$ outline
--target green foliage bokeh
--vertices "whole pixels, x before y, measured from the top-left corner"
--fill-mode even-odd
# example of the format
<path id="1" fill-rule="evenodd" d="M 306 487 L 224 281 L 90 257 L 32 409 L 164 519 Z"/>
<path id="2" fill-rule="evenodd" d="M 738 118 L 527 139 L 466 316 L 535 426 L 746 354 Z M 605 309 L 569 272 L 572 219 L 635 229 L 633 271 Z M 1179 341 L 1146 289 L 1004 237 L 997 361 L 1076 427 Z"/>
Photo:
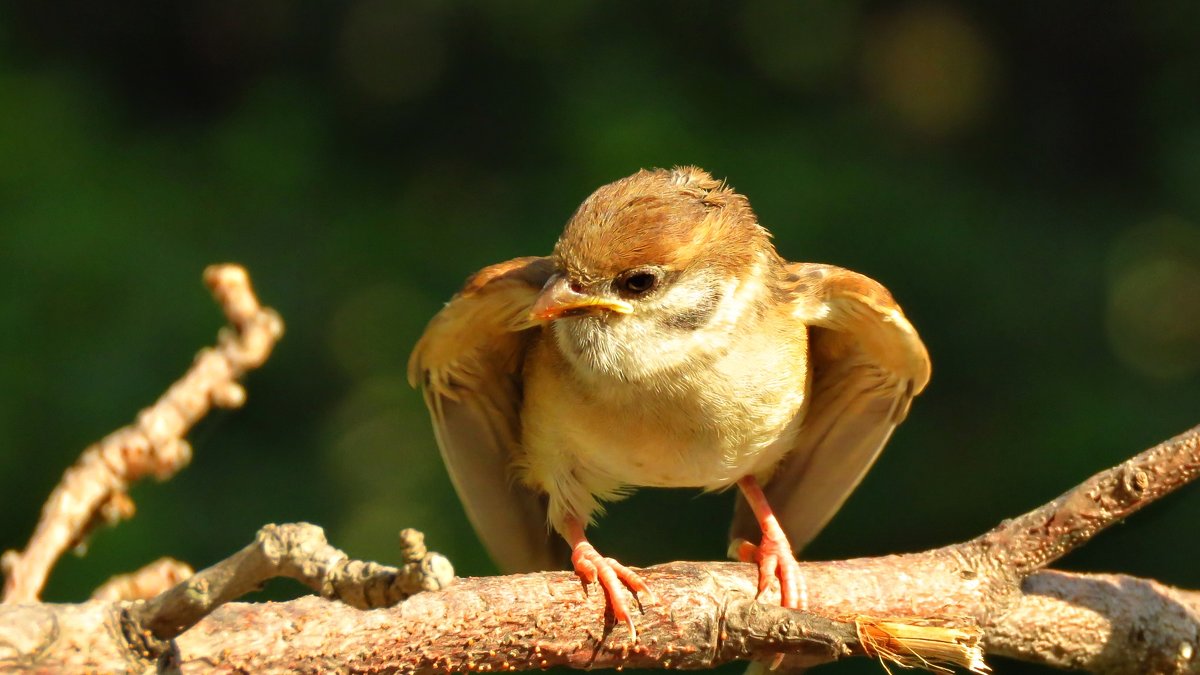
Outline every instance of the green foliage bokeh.
<path id="1" fill-rule="evenodd" d="M 595 187 L 644 167 L 699 164 L 746 193 L 786 258 L 836 263 L 871 275 L 890 287 L 929 344 L 934 380 L 861 488 L 806 556 L 832 558 L 916 550 L 969 537 L 1200 421 L 1200 14 L 1194 4 L 1162 1 L 1112 6 L 925 2 L 687 3 L 386 2 L 288 3 L 277 0 L 99 3 L 21 0 L 0 7 L 0 548 L 23 547 L 46 495 L 85 445 L 129 421 L 181 373 L 222 322 L 198 280 L 207 263 L 232 260 L 246 265 L 264 302 L 281 311 L 288 331 L 271 362 L 249 378 L 246 408 L 212 415 L 194 431 L 194 463 L 169 483 L 136 485 L 137 517 L 92 539 L 86 558 L 64 558 L 45 592 L 50 601 L 80 600 L 107 577 L 169 554 L 203 567 L 240 547 L 263 522 L 312 520 L 353 556 L 394 561 L 396 530 L 416 526 L 467 575 L 492 573 L 441 467 L 420 397 L 405 384 L 406 355 L 428 319 L 474 269 L 515 256 L 546 253 L 574 206 Z M 722 557 L 729 496 L 647 490 L 613 508 L 594 533 L 603 550 L 631 564 Z M 1067 558 L 1065 568 L 1128 572 L 1200 589 L 1194 530 L 1200 499 L 1187 489 Z M 876 672 L 860 662 L 829 671 Z M 1002 661 L 999 672 L 1034 672 Z"/>

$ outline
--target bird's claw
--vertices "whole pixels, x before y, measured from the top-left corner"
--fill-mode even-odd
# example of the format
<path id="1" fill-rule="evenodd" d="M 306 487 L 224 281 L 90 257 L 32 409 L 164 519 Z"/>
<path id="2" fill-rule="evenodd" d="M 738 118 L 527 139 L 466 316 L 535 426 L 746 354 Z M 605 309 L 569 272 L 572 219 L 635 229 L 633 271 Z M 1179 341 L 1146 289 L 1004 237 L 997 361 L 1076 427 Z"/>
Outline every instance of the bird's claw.
<path id="1" fill-rule="evenodd" d="M 799 565 L 786 539 L 781 542 L 764 535 L 762 544 L 757 546 L 745 540 L 737 539 L 730 545 L 730 553 L 735 555 L 739 561 L 757 563 L 759 568 L 757 599 L 768 589 L 772 580 L 778 578 L 780 582 L 781 605 L 786 608 L 795 609 L 805 609 L 800 589 L 803 584 Z"/>
<path id="2" fill-rule="evenodd" d="M 632 641 L 637 642 L 637 633 L 626 596 L 621 592 L 623 587 L 632 592 L 640 607 L 657 603 L 657 599 L 640 575 L 614 559 L 601 556 L 591 544 L 585 542 L 577 545 L 572 552 L 572 563 L 576 573 L 586 585 L 598 581 L 604 590 L 616 621 L 623 623 L 628 627 Z"/>

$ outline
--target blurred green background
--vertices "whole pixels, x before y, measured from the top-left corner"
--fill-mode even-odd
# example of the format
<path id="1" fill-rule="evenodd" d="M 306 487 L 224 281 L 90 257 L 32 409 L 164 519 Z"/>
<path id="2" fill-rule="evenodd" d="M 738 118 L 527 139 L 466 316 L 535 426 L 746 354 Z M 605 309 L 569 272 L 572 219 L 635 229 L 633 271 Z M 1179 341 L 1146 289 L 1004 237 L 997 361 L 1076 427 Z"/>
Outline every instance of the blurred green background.
<path id="1" fill-rule="evenodd" d="M 23 547 L 46 495 L 82 449 L 151 403 L 213 337 L 222 319 L 199 282 L 203 267 L 218 260 L 245 263 L 264 301 L 281 311 L 289 330 L 272 361 L 249 378 L 247 407 L 209 417 L 194 432 L 195 462 L 169 483 L 136 485 L 137 517 L 94 538 L 86 558 L 66 557 L 44 593 L 47 600 L 80 600 L 107 577 L 169 554 L 203 567 L 241 547 L 264 522 L 312 520 L 353 556 L 392 562 L 398 528 L 416 526 L 468 576 L 494 572 L 470 530 L 441 466 L 420 397 L 405 384 L 406 356 L 427 320 L 473 270 L 514 256 L 547 253 L 573 207 L 596 187 L 644 167 L 698 163 L 745 192 L 789 259 L 830 262 L 870 274 L 891 288 L 925 338 L 934 360 L 933 382 L 860 490 L 806 555 L 821 559 L 912 551 L 967 538 L 1200 421 L 1200 6 L 1189 2 L 1104 3 L 766 2 L 727 3 L 341 2 L 13 0 L 0 6 L 0 548 Z M 604 551 L 632 564 L 722 557 L 730 494 L 700 497 L 690 491 L 645 491 L 613 508 L 593 535 Z M 1200 589 L 1200 495 L 1185 489 L 1067 558 L 1063 568 L 1127 572 Z M 866 661 L 832 666 L 822 672 L 881 672 Z M 997 660 L 1000 673 L 1043 671 Z"/>

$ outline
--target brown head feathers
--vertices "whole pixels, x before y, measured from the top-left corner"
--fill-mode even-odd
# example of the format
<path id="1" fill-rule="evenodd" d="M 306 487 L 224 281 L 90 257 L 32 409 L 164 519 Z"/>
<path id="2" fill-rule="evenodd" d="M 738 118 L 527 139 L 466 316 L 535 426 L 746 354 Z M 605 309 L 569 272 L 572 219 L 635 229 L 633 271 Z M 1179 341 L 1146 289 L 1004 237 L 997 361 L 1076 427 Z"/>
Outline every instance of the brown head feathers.
<path id="1" fill-rule="evenodd" d="M 758 224 L 746 198 L 698 167 L 687 166 L 671 169 L 644 170 L 599 188 L 583 202 L 569 221 L 555 248 L 554 258 L 572 277 L 584 282 L 600 281 L 641 266 L 660 266 L 670 270 L 681 270 L 696 262 L 730 272 L 752 264 L 757 252 L 766 249 L 770 258 L 775 257 L 768 233 Z"/>

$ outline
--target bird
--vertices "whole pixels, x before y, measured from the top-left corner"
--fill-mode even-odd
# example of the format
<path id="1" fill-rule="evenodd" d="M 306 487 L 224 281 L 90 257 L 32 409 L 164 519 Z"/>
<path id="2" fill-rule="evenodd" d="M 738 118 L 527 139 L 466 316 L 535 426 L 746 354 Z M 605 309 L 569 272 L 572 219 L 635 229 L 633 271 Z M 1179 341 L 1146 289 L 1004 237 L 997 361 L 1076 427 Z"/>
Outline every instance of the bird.
<path id="1" fill-rule="evenodd" d="M 471 522 L 497 565 L 509 574 L 565 567 L 568 546 L 571 566 L 585 585 L 600 583 L 613 617 L 637 640 L 630 600 L 652 603 L 657 599 L 641 573 L 599 553 L 585 535 L 608 503 L 646 487 L 739 490 L 729 535 L 733 557 L 757 564 L 759 596 L 778 579 L 782 606 L 804 609 L 807 601 L 796 553 L 823 528 L 864 475 L 931 376 L 930 358 L 920 337 L 886 288 L 867 276 L 829 264 L 785 261 L 743 195 L 696 166 L 643 170 L 598 188 L 577 207 L 549 256 L 522 257 L 483 268 L 432 318 L 410 355 L 409 381 L 422 389 L 442 457 Z"/>

